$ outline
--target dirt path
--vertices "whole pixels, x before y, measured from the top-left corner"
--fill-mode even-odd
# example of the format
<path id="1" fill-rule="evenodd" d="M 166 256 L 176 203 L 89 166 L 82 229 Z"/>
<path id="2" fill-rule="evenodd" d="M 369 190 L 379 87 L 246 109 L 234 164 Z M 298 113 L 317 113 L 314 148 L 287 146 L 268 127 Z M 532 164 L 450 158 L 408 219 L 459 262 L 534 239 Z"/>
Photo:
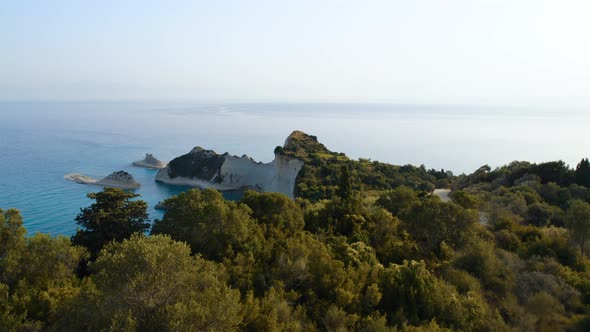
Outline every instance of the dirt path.
<path id="1" fill-rule="evenodd" d="M 435 195 L 439 197 L 443 202 L 447 202 L 451 201 L 451 197 L 450 196 L 451 190 L 449 189 L 436 189 L 433 191 L 433 195 Z"/>

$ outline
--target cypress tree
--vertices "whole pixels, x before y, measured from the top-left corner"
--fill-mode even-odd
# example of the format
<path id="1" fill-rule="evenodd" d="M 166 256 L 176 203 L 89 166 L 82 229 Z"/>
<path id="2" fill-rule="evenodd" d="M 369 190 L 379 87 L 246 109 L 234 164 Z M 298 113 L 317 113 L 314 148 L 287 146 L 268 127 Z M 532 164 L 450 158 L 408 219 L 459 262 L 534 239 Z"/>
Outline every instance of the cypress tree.
<path id="1" fill-rule="evenodd" d="M 580 161 L 580 162 L 577 166 L 575 171 L 575 175 L 576 183 L 583 186 L 590 187 L 590 163 L 588 159 L 589 158 L 585 158 Z"/>
<path id="2" fill-rule="evenodd" d="M 352 185 L 352 181 L 349 168 L 345 165 L 342 164 L 340 172 L 340 181 L 338 191 L 338 195 L 343 201 L 347 201 L 351 199 L 353 194 Z"/>

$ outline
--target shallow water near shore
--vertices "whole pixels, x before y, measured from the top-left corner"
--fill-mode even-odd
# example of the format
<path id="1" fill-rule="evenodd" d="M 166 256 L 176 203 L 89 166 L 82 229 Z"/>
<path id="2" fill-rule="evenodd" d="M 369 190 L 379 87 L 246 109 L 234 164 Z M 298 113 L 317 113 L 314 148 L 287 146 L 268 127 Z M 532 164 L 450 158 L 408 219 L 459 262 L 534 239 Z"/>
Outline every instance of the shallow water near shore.
<path id="1" fill-rule="evenodd" d="M 163 212 L 153 209 L 157 202 L 188 189 L 160 184 L 153 181 L 157 170 L 134 167 L 130 163 L 144 158 L 146 151 L 167 162 L 197 146 L 237 155 L 247 154 L 258 161 L 267 162 L 272 161 L 274 147 L 282 144 L 291 131 L 297 129 L 316 136 L 331 150 L 345 153 L 355 159 L 361 157 L 400 165 L 409 164 L 469 173 L 484 164 L 499 166 L 516 159 L 538 162 L 561 159 L 573 166 L 583 157 L 590 155 L 585 129 L 590 123 L 590 116 L 583 110 L 558 111 L 529 109 L 438 106 L 407 106 L 379 104 L 234 104 L 147 103 L 110 103 L 0 102 L 0 207 L 21 209 L 29 234 L 36 232 L 70 235 L 76 231 L 74 219 L 82 208 L 92 203 L 85 195 L 100 188 L 69 182 L 62 177 L 68 173 L 80 173 L 99 179 L 115 171 L 124 170 L 132 174 L 143 186 L 134 191 L 150 204 L 149 212 L 152 219 L 161 218 Z M 240 199 L 241 191 L 225 193 L 228 199 Z"/>

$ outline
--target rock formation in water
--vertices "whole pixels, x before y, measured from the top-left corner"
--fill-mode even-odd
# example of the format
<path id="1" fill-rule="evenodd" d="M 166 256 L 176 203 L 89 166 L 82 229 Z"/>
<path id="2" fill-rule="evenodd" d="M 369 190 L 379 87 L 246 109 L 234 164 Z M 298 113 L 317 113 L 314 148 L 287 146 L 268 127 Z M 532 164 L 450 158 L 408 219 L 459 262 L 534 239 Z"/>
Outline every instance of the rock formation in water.
<path id="1" fill-rule="evenodd" d="M 144 159 L 139 161 L 133 162 L 133 165 L 141 167 L 157 169 L 161 169 L 166 167 L 167 165 L 166 163 L 159 160 L 152 155 L 153 154 L 146 153 L 146 155 Z"/>
<path id="2" fill-rule="evenodd" d="M 232 156 L 227 153 L 221 155 L 211 150 L 207 150 L 200 147 L 194 147 L 189 153 L 174 159 L 163 169 L 159 171 L 156 177 L 156 181 L 176 185 L 186 185 L 204 188 L 214 188 L 222 191 L 242 189 L 253 189 L 264 192 L 279 192 L 293 198 L 296 178 L 303 165 L 302 161 L 291 156 L 287 156 L 275 149 L 275 159 L 269 163 L 260 163 L 245 155 L 241 157 Z"/>
<path id="3" fill-rule="evenodd" d="M 124 171 L 117 171 L 119 172 L 114 172 L 106 177 L 98 181 L 96 184 L 105 187 L 115 187 L 125 189 L 135 189 L 140 187 L 140 183 L 137 182 L 132 175 Z"/>
<path id="4" fill-rule="evenodd" d="M 66 174 L 64 178 L 68 180 L 83 184 L 95 185 L 105 187 L 117 188 L 124 189 L 136 189 L 140 187 L 140 183 L 137 182 L 132 175 L 124 171 L 117 171 L 119 172 L 114 172 L 100 180 L 95 179 L 85 175 L 77 173 Z"/>

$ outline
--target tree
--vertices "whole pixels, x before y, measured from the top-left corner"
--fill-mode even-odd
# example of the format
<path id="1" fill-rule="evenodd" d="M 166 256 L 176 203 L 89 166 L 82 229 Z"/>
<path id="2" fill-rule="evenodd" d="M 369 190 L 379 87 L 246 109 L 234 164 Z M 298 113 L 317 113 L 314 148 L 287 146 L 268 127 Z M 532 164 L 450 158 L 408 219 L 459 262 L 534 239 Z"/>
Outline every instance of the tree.
<path id="1" fill-rule="evenodd" d="M 405 222 L 406 229 L 416 241 L 422 254 L 429 256 L 434 254 L 440 258 L 444 255 L 444 247 L 449 245 L 453 249 L 462 247 L 471 239 L 474 234 L 474 226 L 478 219 L 477 211 L 471 210 L 467 210 L 455 203 L 444 203 L 435 197 L 430 196 L 418 201 L 400 215 L 400 219 Z"/>
<path id="2" fill-rule="evenodd" d="M 577 166 L 575 171 L 575 175 L 576 183 L 583 186 L 588 187 L 590 187 L 590 162 L 587 157 L 586 159 L 582 159 L 578 165 Z"/>
<path id="3" fill-rule="evenodd" d="M 76 277 L 76 270 L 81 260 L 87 258 L 86 249 L 78 246 L 72 246 L 69 239 L 63 236 L 53 237 L 47 234 L 38 233 L 26 239 L 26 245 L 18 261 L 18 268 L 11 271 L 11 279 L 17 281 L 12 290 L 13 294 L 12 299 L 18 303 L 17 308 L 21 309 L 26 319 L 26 324 L 38 326 L 50 325 L 60 318 L 59 312 L 64 305 L 79 292 L 79 281 Z"/>
<path id="4" fill-rule="evenodd" d="M 221 261 L 225 258 L 232 256 L 234 251 L 248 252 L 253 250 L 260 245 L 259 241 L 261 237 L 260 228 L 251 217 L 252 210 L 246 204 L 226 201 L 218 190 L 210 189 L 202 190 L 193 189 L 166 200 L 167 210 L 162 220 L 156 220 L 150 234 L 169 234 L 174 240 L 186 242 L 191 248 L 193 252 L 202 254 L 204 258 L 212 260 Z"/>
<path id="5" fill-rule="evenodd" d="M 381 263 L 386 267 L 390 263 L 401 263 L 405 259 L 409 258 L 412 253 L 416 251 L 416 245 L 409 233 L 403 230 L 400 220 L 385 209 L 378 207 L 374 207 L 368 211 L 368 215 L 369 235 L 370 243 Z"/>
<path id="6" fill-rule="evenodd" d="M 317 330 L 311 321 L 306 317 L 306 313 L 301 310 L 301 306 L 295 307 L 290 302 L 282 284 L 278 283 L 265 292 L 264 297 L 256 298 L 252 292 L 248 293 L 243 301 L 244 309 L 244 319 L 240 327 L 241 331 L 310 331 Z"/>
<path id="7" fill-rule="evenodd" d="M 512 272 L 508 266 L 503 265 L 493 244 L 478 239 L 464 249 L 462 254 L 456 257 L 453 263 L 454 267 L 460 269 L 469 273 L 481 281 L 482 285 L 487 289 L 499 296 L 503 295 L 511 289 L 514 277 Z"/>
<path id="8" fill-rule="evenodd" d="M 542 183 L 554 182 L 561 186 L 567 186 L 572 182 L 574 173 L 570 169 L 563 160 L 556 161 L 541 163 L 532 167 L 533 172 L 540 177 Z"/>
<path id="9" fill-rule="evenodd" d="M 551 220 L 553 216 L 553 211 L 549 205 L 545 203 L 534 203 L 529 205 L 525 216 L 525 222 L 529 223 L 538 227 L 543 227 L 548 225 Z"/>
<path id="10" fill-rule="evenodd" d="M 478 331 L 495 330 L 486 326 L 500 319 L 497 314 L 492 313 L 482 297 L 472 294 L 465 296 L 460 296 L 453 287 L 431 273 L 426 267 L 426 262 L 406 261 L 402 264 L 392 264 L 381 272 L 379 288 L 383 290 L 383 297 L 378 306 L 381 312 L 387 313 L 391 325 L 418 325 L 425 322 L 434 320 L 438 323 L 453 330 L 472 331 Z"/>
<path id="11" fill-rule="evenodd" d="M 529 297 L 526 303 L 526 309 L 537 317 L 536 329 L 539 331 L 553 331 L 566 330 L 567 326 L 563 321 L 562 316 L 565 310 L 563 306 L 559 301 L 546 292 L 542 291 Z"/>
<path id="12" fill-rule="evenodd" d="M 12 331 L 17 330 L 25 319 L 27 315 L 15 308 L 14 299 L 11 295 L 10 286 L 15 284 L 17 280 L 13 276 L 19 265 L 20 256 L 25 248 L 26 242 L 24 236 L 26 231 L 22 224 L 22 218 L 18 210 L 14 209 L 10 209 L 6 211 L 0 209 L 0 330 L 5 331 Z"/>
<path id="13" fill-rule="evenodd" d="M 295 201 L 284 195 L 279 193 L 259 193 L 248 189 L 241 201 L 252 209 L 252 215 L 260 224 L 264 224 L 268 227 L 272 227 L 278 230 L 286 230 L 290 232 L 301 231 L 304 226 L 304 218 L 302 210 L 295 202 Z"/>
<path id="14" fill-rule="evenodd" d="M 0 330 L 5 331 L 17 331 L 21 327 L 26 315 L 21 313 L 17 313 L 14 307 L 13 300 L 10 295 L 10 291 L 8 286 L 4 284 L 0 283 Z"/>
<path id="15" fill-rule="evenodd" d="M 26 230 L 22 225 L 22 218 L 18 210 L 14 209 L 10 209 L 5 212 L 0 208 L 0 282 L 7 283 L 12 283 L 15 281 L 10 279 L 11 270 L 18 268 L 18 261 L 25 247 L 26 243 L 24 236 L 26 234 Z"/>
<path id="16" fill-rule="evenodd" d="M 417 193 L 413 190 L 405 186 L 400 186 L 393 190 L 388 191 L 382 194 L 376 202 L 376 204 L 384 208 L 393 214 L 393 215 L 398 216 L 402 214 L 418 201 Z"/>
<path id="17" fill-rule="evenodd" d="M 91 267 L 96 273 L 89 278 L 77 303 L 70 308 L 71 312 L 62 314 L 63 320 L 57 330 L 84 330 L 97 331 L 101 330 L 164 331 L 228 331 L 235 330 L 242 319 L 241 315 L 240 294 L 226 285 L 224 278 L 225 273 L 219 265 L 191 255 L 190 249 L 186 244 L 174 241 L 169 236 L 159 235 L 147 237 L 141 234 L 136 234 L 121 242 L 112 242 L 105 246 Z"/>
<path id="18" fill-rule="evenodd" d="M 459 190 L 455 191 L 451 194 L 453 202 L 454 202 L 459 205 L 466 209 L 476 209 L 478 208 L 480 203 L 477 198 L 473 195 L 470 194 L 463 190 Z"/>
<path id="19" fill-rule="evenodd" d="M 570 231 L 571 235 L 574 240 L 580 247 L 580 252 L 583 258 L 584 254 L 584 247 L 587 240 L 590 235 L 590 204 L 579 200 L 576 200 L 571 203 L 566 216 L 566 225 Z"/>
<path id="20" fill-rule="evenodd" d="M 135 233 L 143 233 L 149 228 L 149 218 L 147 212 L 147 202 L 140 200 L 131 200 L 139 196 L 135 194 L 118 189 L 112 188 L 106 188 L 101 192 L 87 194 L 88 197 L 97 201 L 89 207 L 82 209 L 80 214 L 75 219 L 77 224 L 83 227 L 83 230 L 78 229 L 76 234 L 72 238 L 73 244 L 81 245 L 87 247 L 92 254 L 96 255 L 104 245 L 114 240 L 119 242 L 129 237 Z"/>
<path id="21" fill-rule="evenodd" d="M 351 200 L 353 193 L 352 185 L 352 181 L 349 168 L 345 165 L 342 165 L 340 169 L 340 176 L 338 188 L 338 196 L 344 201 Z"/>
<path id="22" fill-rule="evenodd" d="M 86 256 L 86 249 L 79 247 L 71 246 L 69 239 L 61 236 L 55 237 L 39 233 L 25 239 L 26 230 L 22 225 L 22 218 L 18 210 L 12 209 L 5 212 L 0 210 L 0 331 L 35 330 L 45 328 L 57 319 L 57 313 L 64 304 L 77 293 L 78 280 L 74 274 L 81 259 Z"/>

